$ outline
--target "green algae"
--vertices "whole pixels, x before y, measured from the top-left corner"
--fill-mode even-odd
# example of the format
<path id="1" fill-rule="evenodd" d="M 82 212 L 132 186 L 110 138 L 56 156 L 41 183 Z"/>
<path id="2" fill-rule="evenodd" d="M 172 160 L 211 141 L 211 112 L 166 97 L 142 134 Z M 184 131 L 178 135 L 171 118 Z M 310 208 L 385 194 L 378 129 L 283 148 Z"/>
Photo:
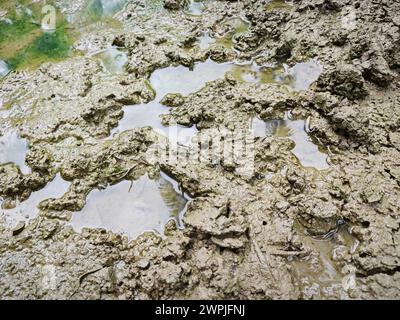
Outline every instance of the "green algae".
<path id="1" fill-rule="evenodd" d="M 58 61 L 68 57 L 71 44 L 71 42 L 67 34 L 65 27 L 62 27 L 51 33 L 44 32 L 24 49 L 20 51 L 10 58 L 7 61 L 11 69 L 17 69 L 35 67 L 47 61 Z"/>
<path id="2" fill-rule="evenodd" d="M 270 84 L 278 84 L 286 86 L 290 91 L 305 91 L 318 79 L 323 70 L 323 66 L 315 59 L 309 59 L 311 60 L 295 64 L 292 68 L 285 64 L 269 65 L 260 66 L 255 63 L 254 62 L 240 65 L 235 65 L 232 67 L 231 74 L 238 82 L 244 82 Z"/>
<path id="3" fill-rule="evenodd" d="M 3 59 L 12 70 L 16 70 L 30 68 L 34 68 L 47 61 L 58 61 L 68 57 L 72 41 L 72 37 L 68 29 L 66 22 L 59 12 L 56 13 L 56 30 L 50 31 L 45 31 L 41 29 L 41 24 L 37 21 L 41 21 L 42 14 L 41 9 L 41 3 L 37 3 L 24 7 L 21 2 L 18 7 L 14 6 L 13 11 L 9 5 L 7 19 L 0 22 L 0 59 Z"/>
<path id="4" fill-rule="evenodd" d="M 232 68 L 231 73 L 236 80 L 240 82 L 265 83 L 264 84 L 278 83 L 281 84 L 289 85 L 289 79 L 282 77 L 284 70 L 282 66 L 259 66 L 253 63 L 249 64 L 241 65 L 234 65 Z"/>
<path id="5" fill-rule="evenodd" d="M 216 44 L 218 44 L 230 49 L 234 47 L 235 41 L 235 37 L 239 35 L 248 31 L 249 29 L 249 24 L 241 18 L 233 18 L 224 23 L 226 24 L 225 25 L 230 27 L 231 30 L 226 34 L 222 37 L 217 37 L 216 40 Z"/>
<path id="6" fill-rule="evenodd" d="M 13 40 L 14 41 L 20 38 L 30 32 L 34 30 L 40 29 L 40 27 L 32 21 L 31 17 L 25 14 L 21 17 L 15 17 L 11 19 L 11 23 L 4 21 L 0 22 L 0 45 L 7 41 Z"/>
<path id="7" fill-rule="evenodd" d="M 274 10 L 280 10 L 287 11 L 291 10 L 292 6 L 285 1 L 283 0 L 271 0 L 265 7 L 265 9 L 269 11 Z"/>
<path id="8" fill-rule="evenodd" d="M 4 103 L 3 102 L 2 108 L 1 106 L 0 110 L 11 110 L 13 106 L 14 102 L 15 101 L 10 100 L 12 101 L 8 101 Z"/>

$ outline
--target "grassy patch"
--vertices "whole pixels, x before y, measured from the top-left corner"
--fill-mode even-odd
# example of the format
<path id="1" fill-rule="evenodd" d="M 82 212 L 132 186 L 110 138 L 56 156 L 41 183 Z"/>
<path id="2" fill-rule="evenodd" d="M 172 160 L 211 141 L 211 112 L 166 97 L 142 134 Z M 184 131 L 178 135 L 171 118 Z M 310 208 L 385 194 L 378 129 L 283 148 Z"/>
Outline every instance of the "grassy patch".
<path id="1" fill-rule="evenodd" d="M 43 32 L 38 21 L 41 21 L 41 7 L 36 5 L 27 10 L 9 11 L 8 17 L 12 23 L 0 22 L 0 58 L 6 61 L 12 70 L 30 67 L 33 68 L 47 61 L 57 61 L 67 57 L 72 43 L 68 31 L 65 21 L 61 15 L 57 14 L 57 29 L 53 32 Z"/>
<path id="2" fill-rule="evenodd" d="M 28 49 L 31 54 L 35 56 L 41 56 L 47 57 L 51 59 L 58 58 L 62 58 L 67 56 L 71 44 L 68 38 L 65 26 L 58 28 L 55 32 L 51 33 L 44 33 L 34 41 Z"/>
<path id="3" fill-rule="evenodd" d="M 67 57 L 68 55 L 71 43 L 66 32 L 65 27 L 60 27 L 55 32 L 49 33 L 44 32 L 24 49 L 20 51 L 10 58 L 7 61 L 11 69 L 15 69 L 27 67 L 35 67 L 47 61 L 57 61 Z"/>
<path id="4" fill-rule="evenodd" d="M 9 41 L 15 41 L 30 32 L 41 28 L 37 24 L 33 23 L 32 18 L 26 14 L 22 15 L 24 16 L 11 18 L 12 23 L 3 22 L 5 21 L 0 22 L 0 44 Z"/>

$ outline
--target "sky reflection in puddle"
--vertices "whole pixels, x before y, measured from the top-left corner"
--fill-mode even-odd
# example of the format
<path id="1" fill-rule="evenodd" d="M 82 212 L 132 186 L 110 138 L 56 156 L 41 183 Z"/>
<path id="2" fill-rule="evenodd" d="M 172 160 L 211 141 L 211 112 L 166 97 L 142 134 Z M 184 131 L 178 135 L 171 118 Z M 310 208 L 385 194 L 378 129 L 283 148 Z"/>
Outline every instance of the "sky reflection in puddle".
<path id="1" fill-rule="evenodd" d="M 109 186 L 103 190 L 94 190 L 88 195 L 85 207 L 79 212 L 74 213 L 71 223 L 74 229 L 79 232 L 84 228 L 103 228 L 110 231 L 127 235 L 132 239 L 147 231 L 154 231 L 163 236 L 165 224 L 170 220 L 174 219 L 180 227 L 181 221 L 188 199 L 178 190 L 177 183 L 162 172 L 158 179 L 150 179 L 146 174 L 135 181 L 123 181 L 113 186 Z"/>

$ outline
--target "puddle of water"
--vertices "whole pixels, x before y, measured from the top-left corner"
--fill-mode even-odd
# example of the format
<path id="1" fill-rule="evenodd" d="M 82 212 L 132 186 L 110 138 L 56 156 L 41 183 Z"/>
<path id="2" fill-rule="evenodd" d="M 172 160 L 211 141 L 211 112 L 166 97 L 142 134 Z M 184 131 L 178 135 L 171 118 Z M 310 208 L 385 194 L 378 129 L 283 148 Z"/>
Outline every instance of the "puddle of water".
<path id="1" fill-rule="evenodd" d="M 238 81 L 254 83 L 276 83 L 285 85 L 289 90 L 296 91 L 300 91 L 307 90 L 313 82 L 315 82 L 323 71 L 323 65 L 316 59 L 311 59 L 307 61 L 298 63 L 291 67 L 286 64 L 268 64 L 260 65 L 255 62 L 257 61 L 237 62 L 231 65 L 231 70 L 233 75 Z M 204 32 L 198 39 L 198 44 L 201 50 L 205 50 L 214 44 L 221 44 L 227 47 L 232 48 L 235 35 L 244 32 L 248 29 L 248 24 L 240 18 L 233 18 L 235 29 L 224 36 L 213 38 L 208 32 Z"/>
<path id="2" fill-rule="evenodd" d="M 202 15 L 205 8 L 205 6 L 203 2 L 194 0 L 191 0 L 187 7 L 185 11 L 188 14 L 198 16 Z"/>
<path id="3" fill-rule="evenodd" d="M 184 66 L 170 67 L 154 71 L 150 78 L 150 83 L 156 94 L 155 100 L 149 103 L 129 106 L 124 107 L 124 116 L 119 123 L 118 127 L 112 131 L 111 135 L 128 130 L 147 126 L 151 126 L 156 131 L 172 138 L 172 143 L 175 135 L 169 136 L 177 130 L 178 135 L 175 140 L 182 144 L 186 145 L 197 132 L 195 127 L 188 128 L 180 126 L 172 126 L 166 127 L 161 124 L 160 115 L 169 113 L 169 108 L 160 104 L 161 99 L 168 93 L 179 93 L 183 95 L 187 95 L 197 91 L 204 87 L 207 82 L 224 77 L 225 73 L 231 68 L 231 64 L 219 64 L 209 59 L 203 63 L 197 63 L 192 71 Z"/>
<path id="4" fill-rule="evenodd" d="M 292 73 L 294 78 L 293 84 L 285 78 L 278 76 L 285 72 L 283 67 L 266 66 L 262 67 L 258 66 L 254 63 L 245 65 L 219 64 L 210 60 L 196 64 L 193 71 L 183 66 L 174 66 L 154 71 L 150 78 L 150 83 L 156 94 L 155 100 L 150 103 L 124 107 L 124 117 L 119 123 L 118 127 L 112 131 L 112 135 L 117 133 L 136 128 L 147 126 L 153 127 L 158 132 L 173 138 L 177 135 L 171 135 L 171 131 L 176 129 L 178 133 L 176 141 L 185 145 L 196 134 L 197 130 L 193 127 L 188 129 L 180 126 L 170 127 L 165 127 L 161 124 L 160 116 L 169 112 L 169 108 L 160 104 L 160 100 L 168 93 L 179 93 L 186 95 L 197 91 L 204 87 L 207 82 L 223 77 L 227 71 L 232 71 L 235 77 L 250 82 L 273 83 L 279 83 L 286 84 L 294 89 L 302 89 L 309 85 L 317 76 L 314 72 L 314 68 L 309 66 L 309 63 L 300 63 L 288 71 Z M 297 128 L 300 124 L 304 127 L 304 122 L 292 122 L 288 121 L 292 126 L 291 130 L 296 133 L 292 138 L 296 143 L 296 147 L 293 151 L 299 158 L 303 165 L 307 166 L 311 165 L 323 168 L 327 167 L 325 154 L 322 157 L 317 148 L 309 139 L 303 127 L 301 131 Z M 268 124 L 261 122 L 260 126 L 263 128 Z M 315 146 L 316 150 L 312 149 L 309 145 Z M 303 137 L 299 132 L 304 132 Z M 304 148 L 305 152 L 301 152 Z"/>
<path id="5" fill-rule="evenodd" d="M 158 101 L 153 101 L 147 104 L 143 104 L 128 106 L 124 107 L 124 115 L 123 119 L 121 119 L 117 128 L 113 130 L 112 135 L 116 134 L 117 132 L 121 132 L 132 129 L 137 128 L 148 126 L 152 127 L 156 130 L 162 130 L 163 128 L 160 119 L 160 115 L 168 113 L 168 108 L 162 105 Z"/>
<path id="6" fill-rule="evenodd" d="M 0 79 L 6 76 L 10 71 L 8 64 L 5 61 L 1 60 L 0 61 Z"/>
<path id="7" fill-rule="evenodd" d="M 89 15 L 93 17 L 110 17 L 114 15 L 123 9 L 127 1 L 125 0 L 91 0 L 88 5 L 86 10 Z"/>
<path id="8" fill-rule="evenodd" d="M 221 45 L 226 48 L 230 49 L 234 49 L 235 37 L 238 35 L 248 31 L 249 27 L 249 23 L 239 17 L 235 17 L 228 20 L 221 24 L 221 30 L 216 31 L 215 37 L 211 37 L 208 32 L 204 32 L 198 39 L 198 44 L 201 50 L 206 49 L 215 44 Z"/>
<path id="9" fill-rule="evenodd" d="M 322 289 L 334 286 L 337 288 L 347 290 L 346 286 L 345 275 L 341 272 L 340 267 L 337 266 L 333 258 L 335 246 L 339 244 L 346 246 L 352 253 L 355 249 L 359 241 L 353 237 L 349 232 L 347 226 L 343 226 L 338 229 L 337 234 L 333 235 L 332 238 L 325 240 L 319 240 L 301 233 L 302 242 L 308 247 L 313 249 L 319 254 L 318 258 L 322 269 L 315 270 L 310 263 L 307 258 L 298 260 L 293 260 L 292 263 L 295 267 L 294 269 L 298 277 L 308 279 L 309 285 L 312 285 L 316 283 L 320 285 Z M 338 236 L 342 239 L 343 242 L 338 243 Z M 318 295 L 321 293 L 315 293 Z M 317 296 L 313 298 L 318 298 Z"/>
<path id="10" fill-rule="evenodd" d="M 109 48 L 93 55 L 95 57 L 99 58 L 102 62 L 105 68 L 111 73 L 116 74 L 120 74 L 125 72 L 125 67 L 128 61 L 128 58 L 126 53 L 117 49 L 118 48 Z"/>
<path id="11" fill-rule="evenodd" d="M 197 91 L 204 87 L 206 83 L 214 80 L 223 78 L 226 72 L 231 69 L 231 64 L 224 63 L 219 64 L 209 59 L 204 62 L 195 64 L 193 70 L 183 66 L 173 66 L 157 70 L 151 75 L 150 80 L 151 85 L 156 92 L 158 99 L 163 98 L 168 93 L 179 93 L 183 95 L 187 95 Z"/>
<path id="12" fill-rule="evenodd" d="M 5 220 L 6 226 L 12 228 L 19 222 L 23 221 L 25 222 L 33 218 L 37 215 L 39 211 L 38 206 L 43 200 L 50 199 L 56 199 L 62 197 L 68 190 L 70 183 L 66 181 L 61 178 L 60 174 L 57 174 L 53 181 L 49 182 L 44 188 L 38 191 L 32 193 L 28 199 L 22 202 L 17 203 L 16 207 L 11 209 L 7 209 L 1 208 L 0 211 L 1 215 Z"/>
<path id="13" fill-rule="evenodd" d="M 279 66 L 271 65 L 260 66 L 253 62 L 251 63 L 237 64 L 232 67 L 232 71 L 233 75 L 238 81 L 254 83 L 280 83 L 289 85 L 290 82 L 288 78 L 283 76 L 284 72 L 285 72 L 283 66 Z"/>
<path id="14" fill-rule="evenodd" d="M 25 160 L 26 154 L 28 150 L 28 143 L 26 139 L 21 139 L 16 131 L 7 134 L 1 137 L 0 138 L 0 165 L 9 163 L 13 163 L 17 165 L 20 169 L 23 174 L 28 174 L 31 172 L 30 168 L 26 165 Z"/>
<path id="15" fill-rule="evenodd" d="M 312 59 L 306 62 L 298 63 L 291 68 L 289 68 L 286 64 L 280 65 L 270 65 L 260 66 L 253 62 L 234 66 L 232 70 L 234 77 L 239 81 L 255 83 L 277 83 L 285 85 L 289 90 L 298 91 L 307 90 L 312 83 L 318 79 L 323 70 L 322 66 L 316 59 Z"/>
<path id="16" fill-rule="evenodd" d="M 318 79 L 323 70 L 322 65 L 315 59 L 308 60 L 310 61 L 295 64 L 293 67 L 288 69 L 289 76 L 293 79 L 290 85 L 293 89 L 298 91 L 307 90 L 312 83 Z"/>
<path id="17" fill-rule="evenodd" d="M 320 148 L 315 144 L 307 133 L 306 128 L 306 122 L 303 120 L 292 120 L 288 119 L 282 120 L 274 120 L 264 121 L 256 117 L 252 121 L 252 126 L 254 134 L 257 137 L 273 136 L 282 137 L 287 137 L 295 143 L 295 148 L 290 151 L 297 157 L 301 164 L 305 167 L 313 167 L 320 170 L 328 169 L 329 165 L 327 161 L 328 157 L 325 153 L 321 152 Z"/>
<path id="18" fill-rule="evenodd" d="M 201 50 L 203 50 L 207 49 L 213 44 L 217 41 L 216 40 L 210 36 L 208 32 L 204 32 L 199 38 L 198 40 L 198 44 Z"/>
<path id="19" fill-rule="evenodd" d="M 86 204 L 82 211 L 74 213 L 71 224 L 76 231 L 81 232 L 82 228 L 103 228 L 112 232 L 125 234 L 132 239 L 147 231 L 154 231 L 163 235 L 165 225 L 170 219 L 174 219 L 180 227 L 181 221 L 188 200 L 180 193 L 175 182 L 163 173 L 158 179 L 152 180 L 146 175 L 135 181 L 124 181 L 112 186 L 107 187 L 105 190 L 97 190 L 93 191 L 88 195 Z"/>
<path id="20" fill-rule="evenodd" d="M 175 144 L 178 143 L 186 146 L 190 145 L 191 139 L 195 136 L 198 131 L 194 126 L 188 128 L 180 125 L 163 126 L 161 122 L 160 116 L 169 113 L 169 108 L 160 104 L 158 101 L 153 101 L 147 104 L 144 104 L 128 106 L 124 108 L 124 117 L 120 122 L 117 128 L 112 131 L 111 136 L 124 131 L 147 126 L 151 127 L 160 134 L 168 137 L 171 143 Z"/>
<path id="21" fill-rule="evenodd" d="M 282 10 L 287 11 L 291 9 L 292 7 L 292 5 L 287 2 L 283 0 L 272 0 L 266 5 L 265 9 L 268 10 Z"/>
<path id="22" fill-rule="evenodd" d="M 216 35 L 216 39 L 215 43 L 219 44 L 225 47 L 230 49 L 234 48 L 235 41 L 235 37 L 249 30 L 249 23 L 247 22 L 243 19 L 239 17 L 235 17 L 228 20 L 222 24 L 222 27 L 228 28 L 229 31 L 221 36 Z"/>

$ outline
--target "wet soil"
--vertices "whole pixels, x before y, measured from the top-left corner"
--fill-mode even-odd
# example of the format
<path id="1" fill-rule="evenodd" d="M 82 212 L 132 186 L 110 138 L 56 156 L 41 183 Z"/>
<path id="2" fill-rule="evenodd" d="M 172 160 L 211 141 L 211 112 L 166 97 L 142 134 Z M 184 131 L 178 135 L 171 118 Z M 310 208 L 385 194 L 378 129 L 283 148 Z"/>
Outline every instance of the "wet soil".
<path id="1" fill-rule="evenodd" d="M 0 293 L 2 299 L 301 299 L 399 299 L 400 295 L 400 58 L 399 2 L 390 0 L 302 1 L 249 0 L 235 1 L 128 0 L 124 1 L 77 0 L 73 1 L 56 0 L 57 29 L 50 33 L 40 26 L 41 5 L 27 1 L 3 1 L 0 5 Z M 186 153 L 198 144 L 199 139 L 217 137 L 221 128 L 251 130 L 252 162 L 173 161 L 153 154 L 155 148 Z"/>

